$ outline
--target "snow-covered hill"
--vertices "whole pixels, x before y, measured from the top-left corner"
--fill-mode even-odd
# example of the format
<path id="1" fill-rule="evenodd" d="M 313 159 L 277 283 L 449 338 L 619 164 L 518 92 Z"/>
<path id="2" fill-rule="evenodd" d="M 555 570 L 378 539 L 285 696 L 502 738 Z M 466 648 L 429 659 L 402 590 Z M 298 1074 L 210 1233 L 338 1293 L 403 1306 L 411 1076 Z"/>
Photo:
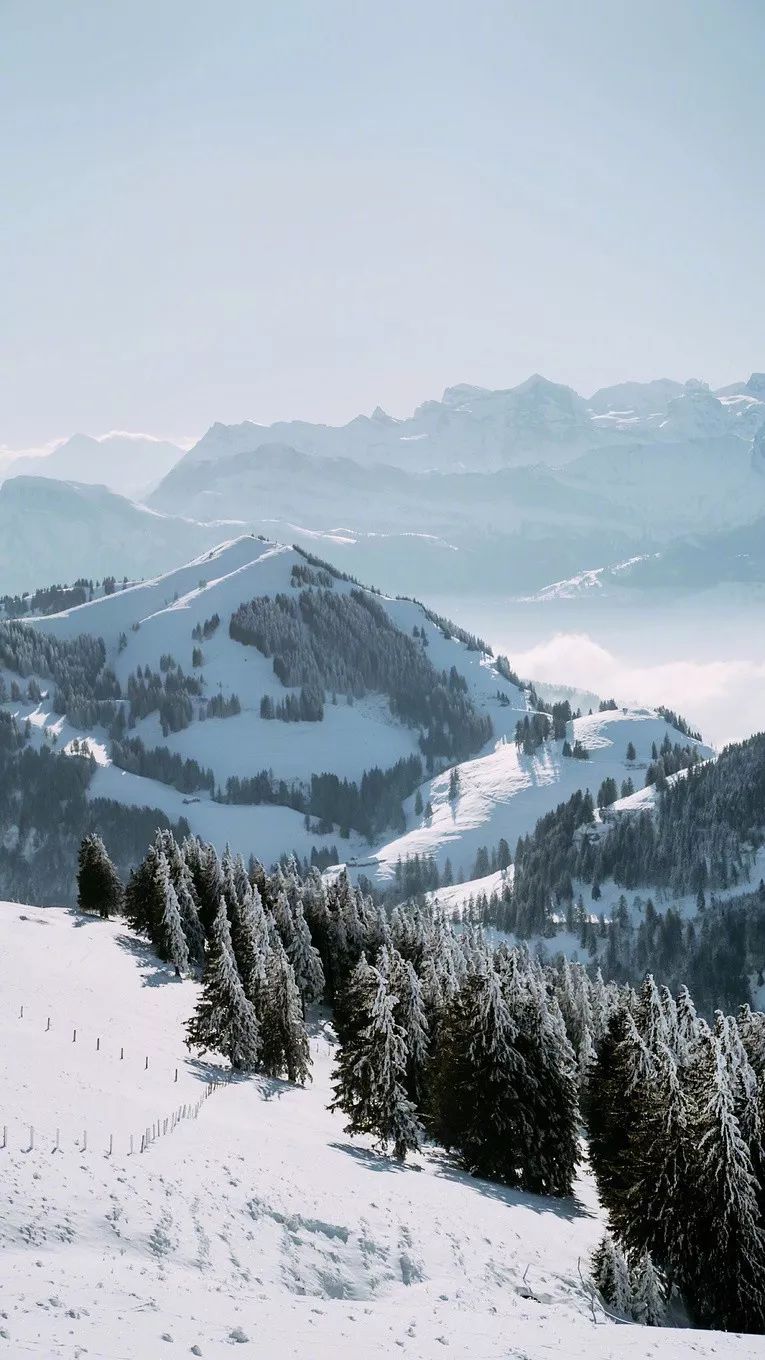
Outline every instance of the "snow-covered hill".
<path id="1" fill-rule="evenodd" d="M 174 1354 L 224 1360 L 232 1354 L 268 1360 L 380 1360 L 397 1354 L 423 1360 L 449 1355 L 539 1360 L 553 1352 L 570 1360 L 643 1360 L 659 1354 L 667 1360 L 744 1360 L 754 1354 L 752 1338 L 679 1329 L 650 1329 L 611 1320 L 587 1284 L 587 1258 L 603 1229 L 592 1182 L 584 1173 L 571 1200 L 554 1202 L 467 1177 L 436 1151 L 425 1150 L 403 1168 L 373 1153 L 366 1139 L 348 1139 L 341 1116 L 327 1112 L 334 1036 L 320 1014 L 312 1019 L 313 1084 L 304 1090 L 259 1078 L 224 1085 L 198 1107 L 218 1069 L 187 1059 L 181 1028 L 195 1005 L 196 983 L 176 980 L 122 924 L 5 903 L 0 905 L 0 1016 L 4 1146 L 0 1223 L 0 1348 L 8 1356 L 38 1360 L 137 1360 Z M 159 1134 L 141 1154 L 139 1136 L 154 1125 Z"/>
<path id="2" fill-rule="evenodd" d="M 42 679 L 43 699 L 9 699 L 4 707 L 22 722 L 30 718 L 31 741 L 39 746 L 55 737 L 58 750 L 70 751 L 85 735 L 98 762 L 87 797 L 112 799 L 130 806 L 159 808 L 173 820 L 185 817 L 193 830 L 221 848 L 228 841 L 235 850 L 271 862 L 284 852 L 336 847 L 340 856 L 380 885 L 389 885 L 398 857 L 428 854 L 442 870 L 449 859 L 454 873 L 469 876 L 479 847 L 494 848 L 502 837 L 514 848 L 518 837 L 532 831 L 539 817 L 582 787 L 596 794 L 606 776 L 621 782 L 634 771 L 625 758 L 629 742 L 634 744 L 641 782 L 654 744 L 687 740 L 651 710 L 621 709 L 579 718 L 570 724 L 569 743 L 579 740 L 589 753 L 588 761 L 562 755 L 563 741 L 548 741 L 533 755 L 519 754 L 514 741 L 516 723 L 529 713 L 530 695 L 497 671 L 494 658 L 451 635 L 418 602 L 372 594 L 401 635 L 418 636 L 435 671 L 457 673 L 476 714 L 491 721 L 493 734 L 482 750 L 459 764 L 459 795 L 450 799 L 448 762 L 444 761 L 404 800 L 405 831 L 384 834 L 371 843 L 351 828 L 346 840 L 339 839 L 340 824 L 321 832 L 316 821 L 290 806 L 221 803 L 203 789 L 190 796 L 156 779 L 117 768 L 110 760 L 111 740 L 103 728 L 83 732 L 53 710 L 51 690 Z M 62 613 L 29 621 L 38 630 L 65 641 L 84 633 L 104 639 L 108 658 L 124 692 L 129 676 L 148 666 L 156 674 L 168 654 L 202 682 L 202 697 L 194 702 L 194 720 L 181 730 L 163 733 L 156 710 L 140 720 L 126 735 L 140 738 L 148 751 L 160 746 L 213 772 L 216 788 L 225 789 L 228 777 L 247 778 L 270 768 L 275 779 L 308 787 L 313 774 L 328 772 L 359 784 L 366 770 L 385 769 L 419 752 L 419 730 L 394 717 L 386 697 L 371 690 L 350 705 L 346 694 L 326 698 L 323 721 L 278 722 L 260 717 L 263 695 L 278 703 L 288 692 L 275 676 L 271 659 L 229 637 L 229 618 L 242 603 L 257 597 L 298 596 L 293 572 L 306 569 L 306 559 L 294 549 L 248 536 L 229 541 L 170 573 Z M 236 694 L 242 709 L 233 716 L 199 719 L 198 710 L 215 696 L 227 700 Z M 216 614 L 221 623 L 198 644 L 202 655 L 194 665 L 194 633 Z M 340 597 L 357 588 L 351 580 L 335 577 L 331 590 Z"/>
<path id="3" fill-rule="evenodd" d="M 618 787 L 627 777 L 642 783 L 654 744 L 658 749 L 668 735 L 671 742 L 688 741 L 652 710 L 631 708 L 586 715 L 569 723 L 568 739 L 572 746 L 578 740 L 590 755 L 586 762 L 562 756 L 563 740 L 548 742 L 532 756 L 519 752 L 512 737 L 517 715 L 505 708 L 506 724 L 490 751 L 459 765 L 459 793 L 451 800 L 449 772 L 438 775 L 420 791 L 424 801 L 432 804 L 433 813 L 376 852 L 365 864 L 365 872 L 385 884 L 392 880 L 397 860 L 415 854 L 432 856 L 441 872 L 449 859 L 454 872 L 469 878 L 479 848 L 493 849 L 503 837 L 514 852 L 517 840 L 531 831 L 539 818 L 580 789 L 589 789 L 594 799 L 604 779 L 615 778 Z M 704 756 L 711 754 L 709 747 L 693 742 Z M 627 746 L 635 748 L 635 758 L 627 760 Z M 480 889 L 492 894 L 496 884 Z M 413 798 L 405 808 L 410 814 Z"/>

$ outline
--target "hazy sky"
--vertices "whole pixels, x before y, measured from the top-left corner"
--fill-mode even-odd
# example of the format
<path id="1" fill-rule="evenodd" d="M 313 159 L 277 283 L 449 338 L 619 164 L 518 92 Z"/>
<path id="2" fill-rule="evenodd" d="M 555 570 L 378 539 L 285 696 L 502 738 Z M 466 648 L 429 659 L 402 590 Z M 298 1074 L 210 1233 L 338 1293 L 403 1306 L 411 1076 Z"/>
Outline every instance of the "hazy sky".
<path id="1" fill-rule="evenodd" d="M 213 421 L 300 416 L 338 422 L 379 403 L 397 415 L 459 380 L 508 387 L 536 370 L 587 392 L 624 377 L 699 376 L 717 385 L 765 368 L 765 4 L 760 0 L 458 0 L 269 0 L 35 0 L 0 0 L 0 446 L 33 446 L 76 430 L 135 429 L 173 437 L 199 434 Z"/>

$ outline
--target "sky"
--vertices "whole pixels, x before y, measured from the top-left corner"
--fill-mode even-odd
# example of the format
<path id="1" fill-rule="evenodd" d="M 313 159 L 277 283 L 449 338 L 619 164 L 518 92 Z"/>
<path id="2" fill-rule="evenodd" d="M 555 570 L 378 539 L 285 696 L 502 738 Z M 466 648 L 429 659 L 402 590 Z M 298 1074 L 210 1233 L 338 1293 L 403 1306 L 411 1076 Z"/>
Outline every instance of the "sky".
<path id="1" fill-rule="evenodd" d="M 0 0 L 0 447 L 35 449 L 75 431 L 139 430 L 188 442 L 216 420 L 303 418 L 340 423 L 379 404 L 398 416 L 457 381 L 506 388 L 537 370 L 586 394 L 623 378 L 698 377 L 716 386 L 764 369 L 765 241 L 765 7 L 760 0 L 522 0 L 385 0 L 268 0 L 130 0 Z"/>

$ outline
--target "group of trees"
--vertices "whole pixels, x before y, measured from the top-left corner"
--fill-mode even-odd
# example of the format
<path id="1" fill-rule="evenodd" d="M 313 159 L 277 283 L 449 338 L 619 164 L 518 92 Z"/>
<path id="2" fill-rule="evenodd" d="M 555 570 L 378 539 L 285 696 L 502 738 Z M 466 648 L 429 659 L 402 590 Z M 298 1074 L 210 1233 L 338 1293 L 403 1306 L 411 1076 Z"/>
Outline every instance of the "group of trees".
<path id="1" fill-rule="evenodd" d="M 238 715 L 241 711 L 241 703 L 237 694 L 233 693 L 226 699 L 221 692 L 208 699 L 203 711 L 206 718 L 226 718 Z"/>
<path id="2" fill-rule="evenodd" d="M 192 793 L 203 789 L 213 794 L 215 782 L 212 770 L 203 768 L 192 758 L 185 758 L 163 746 L 147 749 L 139 736 L 111 742 L 111 758 L 114 764 L 122 769 L 169 785 L 184 793 Z"/>
<path id="3" fill-rule="evenodd" d="M 240 606 L 231 617 L 229 632 L 234 640 L 257 647 L 265 656 L 272 657 L 274 672 L 285 687 L 310 687 L 312 695 L 323 699 L 325 689 L 359 698 L 370 691 L 387 694 L 391 710 L 402 721 L 421 729 L 420 745 L 425 756 L 461 759 L 479 749 L 492 733 L 490 719 L 477 713 L 468 695 L 466 682 L 453 666 L 449 673 L 436 671 L 419 641 L 398 630 L 383 607 L 369 592 L 355 588 L 342 594 L 326 589 L 309 588 L 295 598 L 284 594 L 258 597 Z"/>
<path id="4" fill-rule="evenodd" d="M 195 625 L 192 631 L 192 638 L 196 641 L 208 640 L 215 632 L 220 624 L 220 618 L 217 612 L 200 624 Z"/>
<path id="5" fill-rule="evenodd" d="M 332 589 L 334 584 L 334 575 L 326 568 L 314 568 L 306 564 L 292 564 L 290 584 L 295 588 L 300 589 L 313 586 L 324 589 Z"/>
<path id="6" fill-rule="evenodd" d="M 711 1015 L 716 1008 L 733 1009 L 752 1000 L 752 982 L 762 986 L 765 969 L 765 882 L 756 889 L 729 901 L 700 897 L 695 915 L 683 918 L 673 906 L 658 911 L 650 897 L 646 901 L 637 897 L 631 913 L 623 893 L 602 933 L 605 938 L 601 958 L 609 977 L 619 982 L 636 984 L 649 970 L 674 992 L 686 982 L 702 1012 Z"/>
<path id="7" fill-rule="evenodd" d="M 93 598 L 93 581 L 79 577 L 71 586 L 57 584 L 36 589 L 34 592 L 21 595 L 5 595 L 0 598 L 0 608 L 8 619 L 17 618 L 26 615 L 42 614 L 47 615 L 78 606 Z"/>
<path id="8" fill-rule="evenodd" d="M 76 725 L 113 719 L 114 701 L 120 694 L 119 685 L 112 671 L 105 666 L 106 653 L 103 640 L 84 634 L 69 640 L 49 636 L 40 630 L 16 621 L 0 621 L 0 664 L 22 677 L 38 676 L 51 679 L 54 685 L 53 706 L 56 713 L 69 715 Z"/>
<path id="9" fill-rule="evenodd" d="M 515 743 L 518 750 L 522 750 L 527 755 L 533 754 L 543 743 L 549 739 L 552 728 L 551 721 L 545 714 L 534 712 L 531 716 L 527 714 L 517 722 L 515 733 Z"/>
<path id="10" fill-rule="evenodd" d="M 130 873 L 124 893 L 101 841 L 92 836 L 81 846 L 78 884 L 80 905 L 106 916 L 119 909 L 133 928 L 150 940 L 160 956 L 181 972 L 202 977 L 200 1000 L 188 1026 L 188 1046 L 222 1054 L 238 1072 L 256 1071 L 297 1082 L 305 1081 L 310 1067 L 304 1018 L 304 1006 L 322 996 L 324 982 L 320 959 L 312 945 L 295 878 L 286 878 L 278 868 L 271 876 L 253 862 L 249 874 L 241 858 L 226 852 L 220 860 L 213 848 L 189 836 L 179 843 L 170 830 L 157 832 L 142 862 Z"/>
<path id="11" fill-rule="evenodd" d="M 177 968 L 202 975 L 201 999 L 187 1029 L 190 1046 L 224 1054 L 235 1069 L 306 1080 L 309 1060 L 304 1018 L 305 1007 L 321 999 L 333 1007 L 338 1040 L 331 1106 L 346 1116 L 348 1132 L 367 1135 L 401 1161 L 427 1138 L 443 1145 L 470 1172 L 536 1193 L 562 1196 L 572 1191 L 582 1114 L 586 1122 L 592 1165 L 612 1231 L 596 1252 L 592 1275 L 607 1305 L 641 1322 L 659 1323 L 668 1293 L 678 1290 L 697 1324 L 749 1331 L 765 1331 L 765 1017 L 742 1007 L 737 1019 L 718 1013 L 711 1027 L 699 1018 L 686 987 L 674 998 L 647 976 L 639 995 L 569 961 L 546 967 L 522 949 L 492 948 L 477 928 L 451 929 L 436 905 L 385 910 L 340 873 L 331 882 L 289 861 L 271 872 L 188 837 L 182 842 L 160 831 L 123 892 L 97 836 L 81 847 L 79 881 L 82 906 L 105 913 L 116 907 Z"/>
<path id="12" fill-rule="evenodd" d="M 765 1160 L 763 1134 L 765 1111 L 765 1017 L 744 1006 L 736 1019 L 718 1011 L 711 1026 L 697 1016 L 689 991 L 683 987 L 675 999 L 648 975 L 639 994 L 626 994 L 613 1012 L 589 1070 L 584 1106 L 589 1134 L 590 1159 L 614 1238 L 634 1266 L 648 1257 L 670 1288 L 679 1290 L 694 1320 L 701 1325 L 750 1332 L 765 1331 Z M 595 1263 L 603 1276 L 605 1262 Z"/>
<path id="13" fill-rule="evenodd" d="M 159 672 L 153 672 L 148 665 L 142 668 L 140 664 L 128 678 L 127 689 L 131 725 L 158 710 L 163 735 L 182 730 L 189 725 L 193 717 L 192 698 L 201 695 L 201 681 L 194 676 L 186 675 L 179 664 L 170 656 L 165 656 Z"/>
<path id="14" fill-rule="evenodd" d="M 260 717 L 267 720 L 275 719 L 287 722 L 309 721 L 314 722 L 322 721 L 324 714 L 324 693 L 321 688 L 309 684 L 301 686 L 299 694 L 288 694 L 284 699 L 275 701 L 267 694 L 262 697 L 260 705 Z"/>

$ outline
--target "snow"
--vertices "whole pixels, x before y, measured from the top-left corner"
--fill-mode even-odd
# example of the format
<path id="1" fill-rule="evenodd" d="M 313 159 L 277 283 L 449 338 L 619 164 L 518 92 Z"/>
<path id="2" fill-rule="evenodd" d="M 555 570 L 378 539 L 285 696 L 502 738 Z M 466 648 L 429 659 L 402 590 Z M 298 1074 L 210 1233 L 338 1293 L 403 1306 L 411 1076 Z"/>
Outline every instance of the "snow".
<path id="1" fill-rule="evenodd" d="M 157 807 L 174 819 L 185 816 L 193 830 L 222 849 L 226 842 L 247 856 L 253 852 L 268 863 L 292 849 L 309 856 L 312 846 L 336 846 L 355 872 L 361 870 L 382 885 L 389 883 L 399 856 L 431 854 L 442 871 L 448 857 L 456 874 L 470 875 L 479 847 L 493 848 L 503 836 L 513 852 L 518 838 L 532 831 L 538 818 L 583 787 L 594 795 L 607 775 L 621 783 L 630 774 L 640 783 L 654 744 L 688 740 L 649 709 L 625 708 L 580 718 L 570 726 L 569 741 L 580 740 L 591 753 L 587 763 L 562 757 L 562 742 L 549 742 L 532 757 L 517 753 L 514 740 L 516 723 L 528 711 L 528 694 L 498 674 L 492 657 L 444 635 L 416 601 L 374 595 L 396 626 L 411 637 L 415 627 L 427 634 L 427 656 L 437 670 L 458 669 L 477 711 L 491 717 L 495 736 L 477 756 L 460 764 L 460 797 L 449 802 L 449 771 L 438 772 L 420 787 L 424 806 L 430 801 L 434 812 L 429 822 L 414 813 L 415 794 L 404 803 L 407 831 L 374 848 L 355 835 L 340 846 L 337 831 L 323 838 L 305 830 L 303 815 L 287 808 L 222 806 L 203 793 L 190 798 L 163 784 L 111 767 L 109 738 L 103 730 L 87 734 L 98 764 L 88 796 L 112 798 L 127 805 Z M 291 592 L 291 568 L 306 561 L 292 548 L 248 535 L 227 541 L 175 571 L 56 615 L 31 620 L 35 626 L 65 639 L 85 631 L 105 638 L 109 660 L 123 686 L 138 665 L 159 669 L 161 656 L 169 652 L 190 672 L 193 646 L 192 630 L 217 612 L 222 622 L 211 638 L 202 640 L 204 696 L 238 694 L 243 710 L 238 716 L 194 721 L 186 729 L 163 737 L 156 713 L 139 722 L 135 731 L 149 749 L 161 745 L 212 770 L 220 788 L 229 776 L 246 777 L 270 767 L 277 778 L 307 782 L 311 774 L 327 771 L 355 781 L 372 766 L 386 768 L 418 750 L 417 732 L 393 720 L 385 696 L 371 694 L 349 706 L 342 695 L 334 706 L 328 694 L 322 723 L 287 723 L 260 719 L 260 698 L 268 692 L 275 700 L 286 693 L 274 676 L 271 660 L 228 637 L 228 619 L 240 603 L 257 595 Z M 35 744 L 44 739 L 45 729 L 57 735 L 58 749 L 69 750 L 77 731 L 52 711 L 49 698 L 38 705 L 8 704 L 21 720 L 30 715 Z M 635 744 L 637 773 L 624 759 L 628 742 Z M 338 594 L 355 588 L 353 582 L 337 579 L 332 587 Z"/>
<path id="2" fill-rule="evenodd" d="M 400 1353 L 415 1360 L 439 1360 L 445 1355 L 538 1359 L 555 1352 L 573 1360 L 741 1358 L 753 1355 L 753 1338 L 685 1330 L 651 1330 L 611 1321 L 579 1277 L 603 1228 L 590 1178 L 582 1174 L 573 1200 L 556 1203 L 465 1176 L 436 1150 L 426 1150 L 401 1169 L 343 1132 L 343 1118 L 327 1111 L 334 1037 L 322 1014 L 311 1020 L 314 1083 L 304 1091 L 261 1079 L 228 1083 L 142 1153 L 135 1151 L 135 1132 L 200 1099 L 213 1072 L 184 1053 L 182 1027 L 195 1005 L 196 983 L 176 980 L 121 923 L 81 918 L 69 911 L 1 904 L 0 909 L 0 978 L 4 1124 L 0 1269 L 0 1337 L 8 1355 L 56 1360 L 131 1360 L 193 1353 L 209 1360 L 228 1360 L 232 1352 L 265 1360 L 381 1360 Z"/>
<path id="3" fill-rule="evenodd" d="M 562 741 L 548 742 L 530 757 L 518 751 L 512 736 L 519 712 L 498 707 L 494 725 L 504 721 L 506 728 L 489 752 L 459 765 L 460 790 L 453 803 L 449 798 L 450 774 L 444 771 L 420 787 L 424 807 L 430 802 L 434 813 L 429 821 L 423 816 L 416 825 L 363 861 L 365 873 L 385 884 L 392 880 L 397 860 L 415 854 L 432 856 L 442 872 L 448 857 L 455 873 L 470 874 L 479 847 L 494 848 L 504 836 L 513 854 L 519 837 L 531 833 L 538 819 L 579 790 L 588 788 L 594 799 L 605 777 L 614 777 L 618 786 L 629 777 L 638 783 L 651 758 L 652 745 L 659 747 L 665 738 L 697 746 L 702 755 L 709 756 L 711 749 L 682 736 L 650 709 L 617 709 L 584 716 L 569 723 L 569 744 L 579 740 L 590 753 L 589 761 L 581 761 L 562 756 Z M 626 750 L 630 741 L 635 747 L 636 761 L 626 761 Z M 405 804 L 408 821 L 414 818 L 414 797 Z"/>

